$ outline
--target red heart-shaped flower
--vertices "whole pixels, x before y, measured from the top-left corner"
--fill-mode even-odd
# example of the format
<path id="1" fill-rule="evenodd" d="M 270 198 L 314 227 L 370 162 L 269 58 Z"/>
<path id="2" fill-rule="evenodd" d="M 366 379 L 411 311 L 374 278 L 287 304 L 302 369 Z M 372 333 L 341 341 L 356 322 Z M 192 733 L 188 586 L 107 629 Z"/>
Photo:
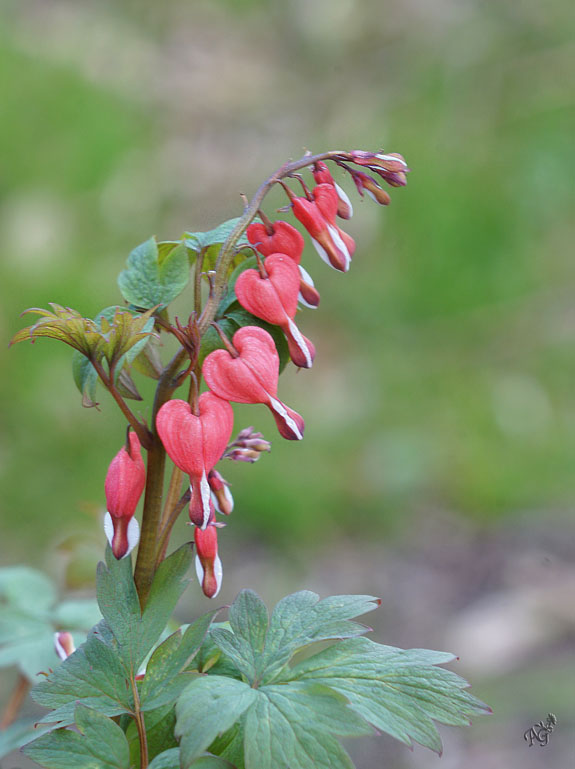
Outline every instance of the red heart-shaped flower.
<path id="1" fill-rule="evenodd" d="M 287 222 L 281 220 L 273 223 L 273 233 L 269 234 L 265 224 L 258 222 L 254 222 L 248 226 L 246 233 L 249 241 L 263 256 L 268 256 L 274 253 L 280 253 L 288 255 L 296 264 L 299 264 L 305 243 L 303 237 L 299 231 Z"/>

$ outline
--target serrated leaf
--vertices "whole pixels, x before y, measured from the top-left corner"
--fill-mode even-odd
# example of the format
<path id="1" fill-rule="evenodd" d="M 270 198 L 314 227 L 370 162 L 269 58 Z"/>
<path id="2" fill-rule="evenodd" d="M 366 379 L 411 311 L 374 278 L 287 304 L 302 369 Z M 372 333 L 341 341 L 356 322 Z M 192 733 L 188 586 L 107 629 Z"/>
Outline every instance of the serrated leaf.
<path id="1" fill-rule="evenodd" d="M 146 672 L 140 691 L 141 710 L 149 710 L 174 702 L 190 681 L 192 674 L 184 672 L 198 652 L 206 636 L 212 621 L 218 610 L 204 615 L 187 627 L 184 633 L 179 630 L 167 638 L 153 653 L 146 668 Z"/>
<path id="2" fill-rule="evenodd" d="M 164 308 L 183 291 L 188 283 L 190 274 L 188 249 L 183 241 L 169 249 L 164 243 L 160 250 L 154 237 L 134 248 L 128 258 L 126 268 L 119 276 L 118 285 L 125 300 L 136 307 L 148 309 L 156 307 Z"/>
<path id="3" fill-rule="evenodd" d="M 181 738 L 180 744 L 182 769 L 187 769 L 210 745 L 215 739 L 233 726 L 239 719 L 243 713 L 257 698 L 257 692 L 245 683 L 237 680 L 218 676 L 207 676 L 197 678 L 184 690 L 176 705 L 177 722 L 176 727 L 176 736 Z"/>
<path id="4" fill-rule="evenodd" d="M 379 600 L 370 596 L 335 596 L 321 600 L 318 595 L 309 591 L 302 591 L 288 596 L 277 604 L 268 623 L 266 609 L 253 591 L 242 591 L 230 609 L 230 622 L 232 631 L 219 628 L 212 631 L 211 636 L 216 644 L 250 682 L 270 683 L 299 649 L 317 641 L 354 637 L 366 632 L 370 629 L 350 620 L 375 609 Z M 248 615 L 247 604 L 253 607 L 253 618 L 242 621 L 243 617 Z"/>
<path id="5" fill-rule="evenodd" d="M 31 693 L 33 699 L 45 707 L 54 709 L 43 718 L 41 723 L 62 723 L 64 726 L 73 722 L 75 704 L 79 702 L 108 716 L 113 716 L 132 711 L 134 706 L 129 677 L 123 664 L 115 649 L 107 643 L 109 630 L 103 621 L 90 632 L 86 641 L 69 657 L 48 676 L 36 685 Z"/>
<path id="6" fill-rule="evenodd" d="M 80 733 L 66 729 L 58 729 L 40 737 L 24 747 L 23 752 L 30 758 L 49 769 L 113 769 L 130 769 L 128 742 L 121 728 L 110 719 L 93 709 L 78 704 L 75 714 L 76 724 Z"/>
<path id="7" fill-rule="evenodd" d="M 281 678 L 285 681 L 308 681 L 323 684 L 346 697 L 355 711 L 375 727 L 410 745 L 413 740 L 436 751 L 441 752 L 441 740 L 432 719 L 450 725 L 467 725 L 471 714 L 484 714 L 491 711 L 486 705 L 464 690 L 468 685 L 466 681 L 451 671 L 435 666 L 452 660 L 454 656 L 445 653 L 418 649 L 404 650 L 378 644 L 363 637 L 342 642 L 322 651 L 297 665 Z"/>
<path id="8" fill-rule="evenodd" d="M 245 728 L 245 769 L 354 769 L 351 760 L 333 735 L 342 736 L 357 736 L 370 733 L 368 725 L 350 710 L 344 697 L 338 696 L 327 687 L 308 687 L 296 684 L 291 686 L 266 686 L 259 690 L 257 702 L 248 710 Z"/>

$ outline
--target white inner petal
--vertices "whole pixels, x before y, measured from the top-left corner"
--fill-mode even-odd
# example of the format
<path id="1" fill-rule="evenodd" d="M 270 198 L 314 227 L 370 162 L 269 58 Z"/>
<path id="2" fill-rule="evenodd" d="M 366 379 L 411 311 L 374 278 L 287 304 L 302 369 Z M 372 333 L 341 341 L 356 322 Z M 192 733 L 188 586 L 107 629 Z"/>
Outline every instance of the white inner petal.
<path id="1" fill-rule="evenodd" d="M 281 402 L 274 398 L 270 396 L 270 403 L 273 409 L 283 418 L 286 423 L 292 430 L 296 436 L 298 440 L 301 440 L 303 437 L 296 423 L 293 418 L 289 415 L 287 411 Z"/>
<path id="2" fill-rule="evenodd" d="M 132 517 L 129 522 L 127 531 L 128 547 L 127 551 L 123 558 L 127 557 L 136 546 L 138 545 L 140 537 L 140 529 L 139 524 L 136 518 Z"/>
<path id="3" fill-rule="evenodd" d="M 60 642 L 59 637 L 60 633 L 56 632 L 54 635 L 54 644 L 56 653 L 59 658 L 63 661 L 67 659 L 68 655 L 66 651 Z"/>
<path id="4" fill-rule="evenodd" d="M 323 261 L 331 267 L 333 267 L 329 259 L 329 257 L 326 251 L 321 244 L 312 238 L 312 243 L 315 249 Z"/>
<path id="5" fill-rule="evenodd" d="M 104 519 L 104 529 L 105 535 L 111 548 L 112 546 L 113 539 L 114 533 L 114 529 L 112 517 L 110 513 L 106 512 Z"/>
<path id="6" fill-rule="evenodd" d="M 398 157 L 392 155 L 382 154 L 377 154 L 376 157 L 381 160 L 387 161 L 398 162 L 403 165 L 403 167 L 407 168 L 407 164 L 405 161 Z"/>
<path id="7" fill-rule="evenodd" d="M 201 480 L 200 486 L 203 515 L 203 519 L 202 530 L 204 530 L 208 524 L 210 516 L 210 487 L 204 470 Z"/>
<path id="8" fill-rule="evenodd" d="M 348 272 L 351 260 L 351 257 L 347 248 L 339 233 L 336 228 L 332 225 L 328 225 L 328 229 L 333 241 L 336 246 L 343 254 L 345 259 L 345 263 L 344 272 Z"/>
<path id="9" fill-rule="evenodd" d="M 229 488 L 229 487 L 224 485 L 224 494 L 229 506 L 230 512 L 232 512 L 234 507 L 234 502 L 233 497 Z"/>
<path id="10" fill-rule="evenodd" d="M 221 560 L 217 554 L 214 561 L 214 574 L 216 579 L 217 589 L 215 593 L 212 598 L 216 597 L 220 591 L 222 583 L 223 573 L 223 568 Z"/>
<path id="11" fill-rule="evenodd" d="M 307 367 L 310 368 L 313 362 L 310 353 L 309 349 L 304 338 L 296 325 L 290 318 L 289 323 L 289 327 L 290 331 L 296 342 L 298 346 L 303 353 L 306 361 Z"/>
<path id="12" fill-rule="evenodd" d="M 346 192 L 335 182 L 335 187 L 337 191 L 339 197 L 343 202 L 347 204 L 350 210 L 349 217 L 353 216 L 353 207 L 351 202 Z"/>
<path id="13" fill-rule="evenodd" d="M 204 570 L 199 557 L 197 554 L 195 557 L 195 563 L 196 573 L 199 583 L 202 584 L 203 582 L 204 574 Z"/>

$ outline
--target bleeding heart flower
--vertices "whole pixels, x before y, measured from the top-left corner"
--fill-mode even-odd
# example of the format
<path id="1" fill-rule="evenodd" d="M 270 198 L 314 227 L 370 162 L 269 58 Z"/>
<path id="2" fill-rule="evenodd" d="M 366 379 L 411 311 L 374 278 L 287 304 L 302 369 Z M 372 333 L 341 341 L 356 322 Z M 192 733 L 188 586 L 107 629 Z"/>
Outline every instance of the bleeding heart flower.
<path id="1" fill-rule="evenodd" d="M 257 269 L 248 269 L 241 273 L 235 284 L 235 292 L 240 304 L 252 314 L 274 325 L 280 326 L 286 335 L 291 358 L 298 367 L 311 368 L 315 355 L 315 349 L 312 343 L 302 335 L 293 319 L 296 313 L 300 284 L 300 272 L 296 264 L 284 254 L 273 254 L 265 259 L 265 278 Z"/>
<path id="2" fill-rule="evenodd" d="M 73 654 L 76 649 L 72 635 L 66 631 L 62 631 L 54 633 L 54 645 L 57 656 L 63 661 Z"/>
<path id="3" fill-rule="evenodd" d="M 190 487 L 191 495 L 189 511 L 191 521 L 204 529 L 214 515 L 208 480 L 208 474 L 220 459 L 227 447 L 233 429 L 233 410 L 227 400 L 223 400 L 210 392 L 205 392 L 200 395 L 198 402 L 198 415 L 194 414 L 186 401 L 175 399 L 169 401 L 160 408 L 156 420 L 157 431 L 168 454 L 177 466 L 190 477 Z"/>
<path id="4" fill-rule="evenodd" d="M 300 262 L 305 243 L 304 238 L 298 230 L 287 222 L 280 220 L 269 225 L 272 230 L 271 234 L 264 223 L 254 222 L 248 226 L 246 233 L 249 241 L 262 255 L 267 256 L 274 253 L 282 253 L 288 255 L 296 264 Z"/>
<path id="5" fill-rule="evenodd" d="M 338 201 L 337 210 L 337 215 L 341 218 L 346 220 L 351 218 L 353 214 L 353 207 L 351 202 L 345 191 L 335 182 L 327 166 L 324 162 L 320 161 L 314 164 L 312 173 L 316 184 L 329 184 L 333 186 L 337 194 Z"/>
<path id="6" fill-rule="evenodd" d="M 344 244 L 350 259 L 354 255 L 356 246 L 353 238 L 339 228 L 336 223 L 336 219 L 338 208 L 338 200 L 337 193 L 334 186 L 327 184 L 319 184 L 313 190 L 313 194 L 314 200 L 319 210 L 324 218 L 328 223 L 333 238 L 339 237 Z"/>
<path id="7" fill-rule="evenodd" d="M 273 339 L 267 331 L 255 326 L 246 326 L 238 329 L 233 338 L 236 356 L 227 350 L 219 349 L 214 351 L 207 356 L 203 365 L 203 373 L 205 380 L 212 391 L 221 398 L 240 403 L 261 403 L 270 408 L 281 436 L 290 440 L 302 440 L 304 430 L 304 421 L 298 413 L 290 409 L 276 398 L 279 373 L 279 359 Z"/>
<path id="8" fill-rule="evenodd" d="M 350 152 L 354 163 L 365 166 L 382 177 L 392 186 L 405 186 L 407 182 L 406 173 L 410 171 L 405 160 L 401 154 L 397 153 L 374 153 L 358 150 Z"/>
<path id="9" fill-rule="evenodd" d="M 104 527 L 105 533 L 114 555 L 118 559 L 126 557 L 139 542 L 139 526 L 137 521 L 133 516 L 145 486 L 146 476 L 145 468 L 141 453 L 141 446 L 137 434 L 130 431 L 128 439 L 128 446 L 124 446 L 114 458 L 109 466 L 105 482 L 105 491 L 107 506 L 107 510 L 104 521 Z"/>
<path id="10" fill-rule="evenodd" d="M 217 531 L 216 527 L 212 524 L 203 529 L 195 527 L 194 532 L 197 554 L 195 559 L 196 571 L 199 583 L 201 583 L 204 594 L 209 598 L 213 598 L 217 596 L 221 588 L 223 573 L 223 569 L 221 561 L 218 554 Z"/>
<path id="11" fill-rule="evenodd" d="M 291 199 L 293 213 L 306 229 L 312 239 L 312 244 L 322 259 L 333 268 L 343 272 L 347 272 L 351 261 L 351 256 L 347 247 L 339 232 L 338 228 L 326 220 L 319 209 L 315 201 L 310 201 L 305 198 L 296 196 L 291 193 Z"/>

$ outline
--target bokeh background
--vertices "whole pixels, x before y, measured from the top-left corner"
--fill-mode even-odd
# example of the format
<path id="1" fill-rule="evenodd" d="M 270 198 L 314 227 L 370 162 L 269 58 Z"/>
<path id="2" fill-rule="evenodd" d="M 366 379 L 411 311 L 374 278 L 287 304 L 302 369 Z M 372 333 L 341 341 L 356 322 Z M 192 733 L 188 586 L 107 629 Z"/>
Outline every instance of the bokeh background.
<path id="1" fill-rule="evenodd" d="M 184 230 L 208 229 L 241 211 L 240 192 L 250 194 L 277 166 L 306 150 L 370 148 L 403 152 L 412 169 L 407 188 L 393 191 L 389 209 L 359 201 L 347 230 L 358 240 L 357 256 L 347 277 L 325 268 L 308 245 L 304 261 L 322 294 L 321 309 L 302 313 L 300 325 L 319 350 L 313 371 L 284 374 L 281 397 L 306 417 L 304 443 L 282 442 L 264 408 L 239 411 L 238 425 L 253 424 L 273 440 L 273 451 L 256 465 L 226 468 L 237 507 L 220 539 L 225 570 L 222 602 L 230 601 L 240 585 L 255 589 L 271 604 L 288 591 L 307 587 L 320 593 L 357 592 L 381 595 L 384 606 L 369 620 L 384 643 L 447 649 L 461 656 L 454 669 L 473 681 L 473 691 L 494 708 L 494 716 L 463 729 L 441 728 L 446 747 L 441 766 L 492 769 L 515 766 L 564 769 L 575 764 L 575 519 L 575 267 L 574 258 L 575 17 L 569 0 L 450 0 L 390 2 L 378 0 L 235 0 L 98 3 L 58 0 L 4 1 L 0 15 L 1 107 L 0 216 L 2 239 L 0 266 L 0 463 L 3 566 L 22 562 L 43 569 L 69 591 L 90 591 L 102 545 L 103 479 L 125 429 L 111 399 L 102 393 L 101 410 L 84 410 L 70 373 L 71 350 L 50 340 L 6 350 L 23 309 L 58 301 L 91 316 L 122 299 L 114 281 L 131 249 L 154 233 L 161 239 L 179 238 Z M 436 765 L 437 757 L 421 748 L 409 751 L 389 738 L 376 738 L 349 745 L 358 768 L 415 769 Z M 527 747 L 522 733 L 552 711 L 559 721 L 548 747 Z M 180 611 L 183 622 L 206 608 L 207 602 L 194 587 Z M 0 670 L 0 704 L 6 700 L 16 674 Z M 25 765 L 19 756 L 7 767 Z"/>

